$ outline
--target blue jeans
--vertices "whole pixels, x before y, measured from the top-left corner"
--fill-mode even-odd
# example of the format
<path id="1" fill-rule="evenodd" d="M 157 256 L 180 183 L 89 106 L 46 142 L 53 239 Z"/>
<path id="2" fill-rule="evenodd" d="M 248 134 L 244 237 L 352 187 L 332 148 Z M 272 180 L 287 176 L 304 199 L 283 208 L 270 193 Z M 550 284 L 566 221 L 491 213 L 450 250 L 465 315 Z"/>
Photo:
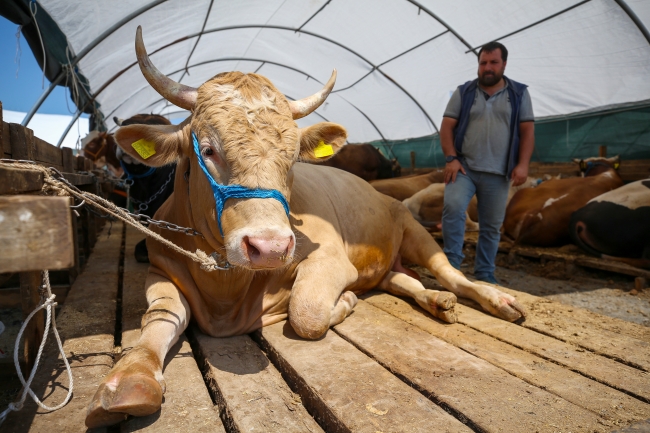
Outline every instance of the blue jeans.
<path id="1" fill-rule="evenodd" d="M 479 237 L 476 253 L 474 273 L 476 278 L 488 276 L 494 276 L 495 262 L 500 236 L 500 230 L 504 219 L 509 189 L 509 182 L 505 176 L 484 172 L 472 171 L 467 166 L 463 165 L 467 175 L 459 171 L 455 182 L 447 184 L 445 188 L 442 222 L 442 230 L 444 245 L 444 251 L 452 265 L 458 269 L 465 256 L 462 251 L 465 229 L 466 210 L 472 197 L 476 194 L 478 202 L 479 226 Z"/>

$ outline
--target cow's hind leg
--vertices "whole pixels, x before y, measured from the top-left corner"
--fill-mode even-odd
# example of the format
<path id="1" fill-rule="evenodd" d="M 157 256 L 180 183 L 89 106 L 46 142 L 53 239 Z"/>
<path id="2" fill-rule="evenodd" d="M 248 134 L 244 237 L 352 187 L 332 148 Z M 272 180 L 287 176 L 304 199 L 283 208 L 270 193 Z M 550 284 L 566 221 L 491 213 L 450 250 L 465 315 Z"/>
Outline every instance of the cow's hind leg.
<path id="1" fill-rule="evenodd" d="M 494 285 L 470 282 L 462 273 L 451 266 L 445 254 L 423 227 L 414 220 L 411 215 L 404 211 L 404 231 L 402 243 L 400 249 L 400 254 L 408 260 L 425 267 L 433 274 L 443 287 L 460 297 L 468 298 L 477 302 L 487 311 L 496 316 L 509 321 L 514 321 L 526 315 L 525 310 L 514 297 L 497 289 Z"/>
<path id="2" fill-rule="evenodd" d="M 127 415 L 142 416 L 154 413 L 160 409 L 165 388 L 162 372 L 163 363 L 167 352 L 186 328 L 190 318 L 189 305 L 178 289 L 168 280 L 154 274 L 149 274 L 147 281 L 147 298 L 149 306 L 142 320 L 142 334 L 136 346 L 122 357 L 100 384 L 87 410 L 86 425 L 90 428 L 110 425 L 122 421 Z"/>
<path id="3" fill-rule="evenodd" d="M 412 298 L 424 309 L 436 317 L 448 323 L 455 323 L 457 318 L 454 308 L 457 300 L 455 295 L 450 292 L 444 292 L 427 289 L 418 281 L 405 273 L 391 271 L 379 285 L 379 289 L 400 296 L 408 296 Z"/>
<path id="4" fill-rule="evenodd" d="M 358 301 L 355 293 L 343 290 L 359 277 L 356 268 L 348 261 L 344 253 L 337 251 L 320 257 L 314 256 L 302 261 L 298 267 L 297 276 L 291 291 L 288 316 L 289 321 L 296 333 L 306 339 L 316 339 L 325 334 L 328 328 L 342 322 L 350 313 Z"/>

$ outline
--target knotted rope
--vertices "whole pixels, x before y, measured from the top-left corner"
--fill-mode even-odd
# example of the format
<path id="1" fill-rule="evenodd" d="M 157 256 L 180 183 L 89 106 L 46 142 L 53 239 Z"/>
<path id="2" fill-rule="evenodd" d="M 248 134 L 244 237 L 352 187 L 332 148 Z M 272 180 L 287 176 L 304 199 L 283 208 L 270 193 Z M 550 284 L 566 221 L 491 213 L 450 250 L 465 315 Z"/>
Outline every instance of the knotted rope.
<path id="1" fill-rule="evenodd" d="M 17 336 L 14 348 L 14 363 L 19 378 L 23 386 L 23 390 L 19 401 L 9 403 L 8 408 L 3 411 L 0 415 L 0 426 L 11 411 L 21 411 L 28 393 L 36 404 L 43 409 L 49 411 L 54 411 L 59 409 L 66 405 L 72 396 L 73 390 L 73 377 L 69 363 L 66 357 L 56 325 L 54 309 L 57 304 L 54 300 L 56 295 L 52 294 L 49 279 L 49 272 L 46 270 L 42 272 L 43 284 L 41 287 L 41 300 L 38 306 L 25 320 Z M 52 323 L 52 329 L 58 344 L 59 351 L 65 364 L 69 379 L 69 389 L 66 398 L 59 405 L 52 407 L 47 406 L 41 402 L 31 389 L 31 384 L 35 376 L 46 341 L 49 332 L 50 322 Z M 45 308 L 46 310 L 46 322 L 43 337 L 36 356 L 35 363 L 26 382 L 20 368 L 18 356 L 20 343 L 23 333 L 33 316 L 38 312 Z"/>
<path id="2" fill-rule="evenodd" d="M 201 269 L 209 272 L 215 270 L 223 270 L 228 268 L 218 265 L 216 258 L 216 253 L 208 254 L 198 248 L 195 252 L 187 251 L 157 233 L 142 225 L 139 221 L 123 209 L 118 207 L 113 203 L 99 196 L 78 189 L 65 180 L 61 174 L 55 168 L 47 168 L 24 161 L 6 160 L 0 160 L 0 166 L 6 166 L 42 172 L 44 175 L 44 183 L 42 191 L 46 195 L 69 196 L 75 197 L 80 200 L 85 200 L 86 204 L 90 205 L 132 226 L 144 234 L 153 238 L 162 243 L 174 251 L 187 257 L 200 264 Z M 58 180 L 55 175 L 59 176 Z"/>

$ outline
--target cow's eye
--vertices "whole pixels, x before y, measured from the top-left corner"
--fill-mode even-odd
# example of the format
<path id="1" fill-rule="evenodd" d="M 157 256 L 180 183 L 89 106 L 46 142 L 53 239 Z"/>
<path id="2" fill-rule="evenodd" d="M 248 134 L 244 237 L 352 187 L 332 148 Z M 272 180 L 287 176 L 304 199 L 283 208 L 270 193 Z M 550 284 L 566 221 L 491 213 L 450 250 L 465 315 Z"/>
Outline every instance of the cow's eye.
<path id="1" fill-rule="evenodd" d="M 212 147 L 204 147 L 202 153 L 204 157 L 208 157 L 214 154 Z"/>

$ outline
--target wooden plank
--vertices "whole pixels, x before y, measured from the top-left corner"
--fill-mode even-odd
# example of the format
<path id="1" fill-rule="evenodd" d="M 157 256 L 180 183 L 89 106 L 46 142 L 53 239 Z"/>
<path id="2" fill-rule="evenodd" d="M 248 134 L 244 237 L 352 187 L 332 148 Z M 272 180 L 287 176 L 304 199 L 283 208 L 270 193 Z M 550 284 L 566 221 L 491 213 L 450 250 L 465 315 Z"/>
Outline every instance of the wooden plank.
<path id="1" fill-rule="evenodd" d="M 197 358 L 204 360 L 211 389 L 220 411 L 224 416 L 229 431 L 247 432 L 251 431 L 286 432 L 322 432 L 322 430 L 302 405 L 300 397 L 292 392 L 279 373 L 248 335 L 228 338 L 215 338 L 207 336 L 196 329 L 194 333 L 198 350 Z"/>
<path id="2" fill-rule="evenodd" d="M 609 386 L 627 393 L 645 402 L 650 402 L 650 375 L 643 371 L 593 353 L 581 348 L 512 323 L 506 322 L 461 304 L 457 304 L 458 322 L 526 351 L 563 366 Z"/>
<path id="3" fill-rule="evenodd" d="M 74 372 L 74 395 L 67 405 L 55 412 L 43 413 L 29 398 L 21 412 L 11 412 L 2 427 L 6 432 L 70 432 L 87 431 L 84 423 L 87 406 L 95 392 L 101 378 L 107 374 L 113 364 L 113 349 L 115 326 L 115 308 L 118 284 L 118 273 L 121 242 L 121 222 L 114 225 L 113 236 L 101 236 L 99 246 L 88 262 L 85 272 L 79 276 L 71 288 L 65 303 L 57 316 L 56 323 L 64 345 L 64 350 Z M 49 338 L 37 373 L 32 386 L 37 396 L 50 406 L 58 405 L 67 395 L 68 376 L 54 339 Z M 97 428 L 96 432 L 106 431 Z"/>
<path id="4" fill-rule="evenodd" d="M 329 332 L 319 340 L 309 341 L 301 339 L 286 321 L 262 328 L 253 334 L 263 346 L 269 357 L 282 373 L 284 378 L 292 385 L 292 389 L 300 395 L 305 406 L 326 432 L 357 432 L 430 431 L 433 425 L 438 432 L 472 431 L 421 394 L 400 380 L 372 359 L 359 351 L 333 332 Z"/>
<path id="5" fill-rule="evenodd" d="M 512 294 L 526 307 L 530 314 L 522 324 L 522 326 L 570 343 L 646 371 L 650 371 L 650 342 L 644 341 L 643 336 L 647 337 L 650 332 L 649 328 L 623 321 L 615 321 L 608 317 L 596 314 L 574 314 L 583 309 L 575 307 L 562 308 L 560 303 L 522 293 L 511 289 L 503 288 L 504 292 Z"/>
<path id="6" fill-rule="evenodd" d="M 578 265 L 602 270 L 619 273 L 632 276 L 650 278 L 650 271 L 632 266 L 625 263 L 596 258 L 580 257 L 575 259 L 574 263 Z"/>
<path id="7" fill-rule="evenodd" d="M 482 359 L 533 385 L 557 395 L 568 401 L 602 416 L 602 422 L 609 426 L 623 426 L 650 417 L 650 405 L 546 360 L 490 337 L 461 324 L 444 324 L 437 320 L 420 308 L 392 295 L 380 293 L 369 293 L 363 297 L 366 302 L 457 347 Z"/>
<path id="8" fill-rule="evenodd" d="M 335 327 L 335 331 L 412 386 L 464 417 L 480 432 L 555 432 L 559 429 L 570 431 L 607 431 L 598 414 L 581 408 L 553 394 L 535 387 L 472 355 L 390 315 L 360 300 L 353 313 L 343 322 Z"/>
<path id="9" fill-rule="evenodd" d="M 196 432 L 226 432 L 208 392 L 204 381 L 186 337 L 183 335 L 171 349 L 166 359 L 163 373 L 166 384 L 166 389 L 161 411 L 146 417 L 132 417 L 121 424 L 121 432 L 158 432 L 162 431 L 173 432 L 181 431 Z M 122 353 L 128 352 L 137 342 L 140 336 L 140 325 L 142 317 L 147 308 L 145 293 L 145 283 L 149 265 L 137 262 L 133 254 L 134 247 L 143 237 L 141 233 L 129 226 L 126 232 L 122 305 Z"/>
<path id="10" fill-rule="evenodd" d="M 5 289 L 0 289 L 0 308 L 21 308 L 21 301 L 20 288 L 9 288 Z M 56 300 L 61 304 L 63 304 L 67 295 L 70 285 L 57 285 L 51 287 L 52 293 L 56 295 Z"/>
<path id="11" fill-rule="evenodd" d="M 63 163 L 62 154 L 63 149 L 54 146 L 37 137 L 34 137 L 34 160 L 45 166 L 52 166 L 60 170 L 66 171 Z M 73 150 L 69 148 L 70 152 Z"/>
<path id="12" fill-rule="evenodd" d="M 66 179 L 71 183 L 76 186 L 87 185 L 92 185 L 95 181 L 95 176 L 91 175 L 82 174 L 65 172 L 66 173 L 62 173 L 65 179 Z"/>
<path id="13" fill-rule="evenodd" d="M 21 124 L 9 123 L 10 136 L 11 154 L 13 159 L 20 160 L 34 160 L 34 138 L 32 129 L 23 127 Z"/>
<path id="14" fill-rule="evenodd" d="M 40 191 L 42 188 L 44 180 L 44 173 L 36 171 L 6 167 L 0 167 L 0 195 L 5 194 L 16 194 L 28 192 Z"/>
<path id="15" fill-rule="evenodd" d="M 0 196 L 0 246 L 0 272 L 18 272 L 22 271 L 66 269 L 74 265 L 74 251 L 71 216 L 68 197 L 23 196 Z"/>

